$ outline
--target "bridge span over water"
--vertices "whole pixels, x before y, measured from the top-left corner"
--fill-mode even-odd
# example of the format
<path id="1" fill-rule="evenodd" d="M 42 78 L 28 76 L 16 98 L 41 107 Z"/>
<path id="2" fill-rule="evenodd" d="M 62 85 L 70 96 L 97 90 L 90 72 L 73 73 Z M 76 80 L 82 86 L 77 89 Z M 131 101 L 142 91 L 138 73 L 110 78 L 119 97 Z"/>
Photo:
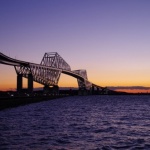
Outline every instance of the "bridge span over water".
<path id="1" fill-rule="evenodd" d="M 28 79 L 28 92 L 32 92 L 33 90 L 33 81 L 34 81 L 43 85 L 44 85 L 44 91 L 47 92 L 57 92 L 58 90 L 58 84 L 61 73 L 66 74 L 73 77 L 77 79 L 79 90 L 79 94 L 83 94 L 92 93 L 95 89 L 100 92 L 103 93 L 105 93 L 109 90 L 105 88 L 95 84 L 89 81 L 88 79 L 86 70 L 71 70 L 71 68 L 67 62 L 56 52 L 53 52 L 45 53 L 40 64 L 33 63 L 15 59 L 7 56 L 0 52 L 0 63 L 3 64 L 7 65 L 14 66 L 15 69 L 17 74 L 17 91 L 20 92 L 22 91 L 23 84 L 22 79 L 23 77 Z"/>

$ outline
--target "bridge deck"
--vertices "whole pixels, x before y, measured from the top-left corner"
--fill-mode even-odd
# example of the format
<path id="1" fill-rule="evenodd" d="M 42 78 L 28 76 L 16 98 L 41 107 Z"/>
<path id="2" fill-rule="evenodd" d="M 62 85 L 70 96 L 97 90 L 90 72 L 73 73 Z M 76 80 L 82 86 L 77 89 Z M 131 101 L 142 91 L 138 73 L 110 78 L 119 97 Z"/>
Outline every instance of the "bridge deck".
<path id="1" fill-rule="evenodd" d="M 35 65 L 33 66 L 38 66 L 43 68 L 43 67 L 48 69 L 60 71 L 63 73 L 71 76 L 81 80 L 81 81 L 85 81 L 91 83 L 91 87 L 92 86 L 103 89 L 103 87 L 97 85 L 92 83 L 93 82 L 88 81 L 87 79 L 80 75 L 72 71 L 64 70 L 60 68 L 56 68 L 48 66 L 46 66 L 38 64 L 28 62 L 15 59 L 7 56 L 0 52 L 0 63 L 2 64 L 14 66 L 29 66 L 29 68 L 31 64 L 31 66 Z"/>

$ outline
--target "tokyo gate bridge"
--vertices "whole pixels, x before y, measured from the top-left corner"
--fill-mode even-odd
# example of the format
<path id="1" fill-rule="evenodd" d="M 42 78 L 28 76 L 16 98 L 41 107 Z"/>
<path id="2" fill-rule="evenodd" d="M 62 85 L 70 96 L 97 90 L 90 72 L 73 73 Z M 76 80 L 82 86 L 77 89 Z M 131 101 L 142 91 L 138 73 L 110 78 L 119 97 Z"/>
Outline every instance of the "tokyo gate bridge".
<path id="1" fill-rule="evenodd" d="M 40 64 L 33 63 L 15 59 L 7 56 L 0 52 L 0 63 L 3 64 L 7 65 L 14 66 L 17 76 L 17 92 L 22 92 L 23 82 L 22 77 L 27 78 L 28 82 L 28 92 L 32 92 L 33 90 L 33 81 L 34 81 L 43 85 L 44 85 L 44 91 L 49 92 L 50 90 L 54 92 L 58 91 L 58 84 L 60 77 L 61 73 L 71 76 L 77 79 L 79 89 L 79 93 L 86 93 L 90 91 L 94 91 L 95 89 L 98 91 L 102 91 L 106 93 L 106 89 L 108 91 L 106 88 L 99 86 L 89 81 L 88 79 L 86 70 L 71 70 L 71 68 L 69 64 L 56 52 L 53 52 L 45 53 L 42 59 Z"/>

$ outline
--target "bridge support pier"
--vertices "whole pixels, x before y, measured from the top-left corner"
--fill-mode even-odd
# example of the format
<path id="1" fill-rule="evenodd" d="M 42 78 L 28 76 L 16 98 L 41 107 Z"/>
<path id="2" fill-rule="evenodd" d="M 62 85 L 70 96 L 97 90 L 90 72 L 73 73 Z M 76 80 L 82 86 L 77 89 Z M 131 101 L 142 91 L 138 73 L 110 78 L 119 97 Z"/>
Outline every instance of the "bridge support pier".
<path id="1" fill-rule="evenodd" d="M 23 88 L 23 75 L 21 74 L 17 74 L 17 92 L 20 93 L 24 90 L 22 90 Z M 28 77 L 28 91 L 29 93 L 33 92 L 33 78 L 32 74 L 29 74 Z"/>
<path id="2" fill-rule="evenodd" d="M 46 94 L 50 93 L 48 94 L 59 94 L 59 87 L 57 85 L 50 87 L 47 85 L 45 85 L 43 91 L 44 89 L 44 93 Z"/>
<path id="3" fill-rule="evenodd" d="M 92 87 L 92 95 L 94 95 L 95 94 L 94 87 L 93 85 Z"/>
<path id="4" fill-rule="evenodd" d="M 23 84 L 22 77 L 24 75 L 20 74 L 17 74 L 17 92 L 22 92 L 22 82 Z"/>
<path id="5" fill-rule="evenodd" d="M 100 91 L 98 87 L 97 88 L 97 92 L 98 96 L 100 93 Z"/>
<path id="6" fill-rule="evenodd" d="M 92 86 L 91 89 L 91 94 L 94 95 L 100 95 L 101 93 L 101 91 L 99 87 L 96 87 Z"/>
<path id="7" fill-rule="evenodd" d="M 89 93 L 89 91 L 87 89 L 83 88 L 79 88 L 78 93 L 78 95 L 88 95 Z"/>
<path id="8" fill-rule="evenodd" d="M 28 74 L 28 91 L 29 93 L 33 92 L 33 78 L 32 74 Z"/>
<path id="9" fill-rule="evenodd" d="M 102 91 L 104 95 L 105 94 L 108 94 L 108 90 L 106 86 Z"/>

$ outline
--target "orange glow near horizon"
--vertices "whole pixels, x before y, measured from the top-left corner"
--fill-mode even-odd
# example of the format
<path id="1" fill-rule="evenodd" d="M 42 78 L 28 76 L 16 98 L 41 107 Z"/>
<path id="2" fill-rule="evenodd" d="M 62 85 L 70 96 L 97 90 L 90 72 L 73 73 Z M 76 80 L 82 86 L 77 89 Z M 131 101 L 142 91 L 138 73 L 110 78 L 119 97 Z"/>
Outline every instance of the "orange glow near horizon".
<path id="1" fill-rule="evenodd" d="M 143 78 L 141 73 L 140 76 L 134 78 L 134 75 L 130 76 L 131 78 L 131 79 L 126 75 L 122 74 L 124 75 L 119 74 L 119 77 L 112 74 L 111 76 L 110 72 L 107 72 L 106 70 L 106 76 L 104 72 L 97 74 L 91 73 L 92 72 L 96 72 L 96 70 L 87 70 L 87 73 L 89 81 L 95 84 L 99 85 L 103 87 L 118 86 L 142 86 L 149 87 L 150 85 L 149 83 L 148 85 L 148 75 L 145 75 L 145 77 L 143 73 Z M 16 73 L 14 67 L 5 65 L 0 65 L 0 69 L 3 70 L 0 75 L 0 91 L 9 91 L 7 90 L 15 91 L 16 89 Z M 78 87 L 77 79 L 67 75 L 63 74 L 61 74 L 58 85 L 60 87 Z M 116 91 L 123 91 L 131 93 L 145 93 L 150 92 L 149 90 L 143 90 L 131 89 L 133 90 L 125 89 L 119 89 Z M 23 78 L 23 88 L 26 88 L 27 86 L 27 79 Z M 41 84 L 34 82 L 34 88 L 43 87 Z M 102 76 L 100 77 L 99 78 L 99 74 Z"/>
<path id="2" fill-rule="evenodd" d="M 16 83 L 17 78 L 14 67 L 4 65 L 0 68 L 4 70 L 2 74 L 1 73 L 0 82 L 0 91 L 16 91 Z M 63 87 L 78 87 L 77 80 L 77 79 L 67 75 L 61 74 L 58 84 L 58 86 Z M 33 82 L 34 88 L 39 88 L 44 86 L 36 82 Z M 25 78 L 23 78 L 23 88 L 27 88 L 27 79 Z M 9 72 L 11 72 L 11 75 L 9 75 Z"/>
<path id="3" fill-rule="evenodd" d="M 9 77 L 4 77 L 4 79 L 1 78 L 0 91 L 16 91 L 16 74 L 14 73 L 13 75 L 8 78 Z M 70 76 L 62 74 L 59 81 L 58 86 L 61 87 L 78 87 L 77 79 L 74 78 Z M 119 92 L 136 93 L 150 93 L 150 90 L 148 89 L 119 89 L 119 88 L 116 90 L 114 90 Z M 43 88 L 43 85 L 40 84 L 36 82 L 33 82 L 34 86 L 34 88 Z M 27 79 L 25 78 L 23 78 L 23 88 L 27 88 Z M 130 84 L 132 85 L 127 84 L 123 85 L 123 84 L 120 86 L 127 86 L 129 87 L 134 85 Z M 119 86 L 115 84 L 112 83 L 114 82 L 110 83 L 111 84 L 107 86 Z M 103 84 L 100 85 L 104 87 L 105 87 L 105 83 Z M 136 85 L 134 86 L 138 86 L 140 85 Z M 96 82 L 97 81 L 93 82 L 96 83 Z M 143 86 L 142 84 L 141 86 Z"/>

